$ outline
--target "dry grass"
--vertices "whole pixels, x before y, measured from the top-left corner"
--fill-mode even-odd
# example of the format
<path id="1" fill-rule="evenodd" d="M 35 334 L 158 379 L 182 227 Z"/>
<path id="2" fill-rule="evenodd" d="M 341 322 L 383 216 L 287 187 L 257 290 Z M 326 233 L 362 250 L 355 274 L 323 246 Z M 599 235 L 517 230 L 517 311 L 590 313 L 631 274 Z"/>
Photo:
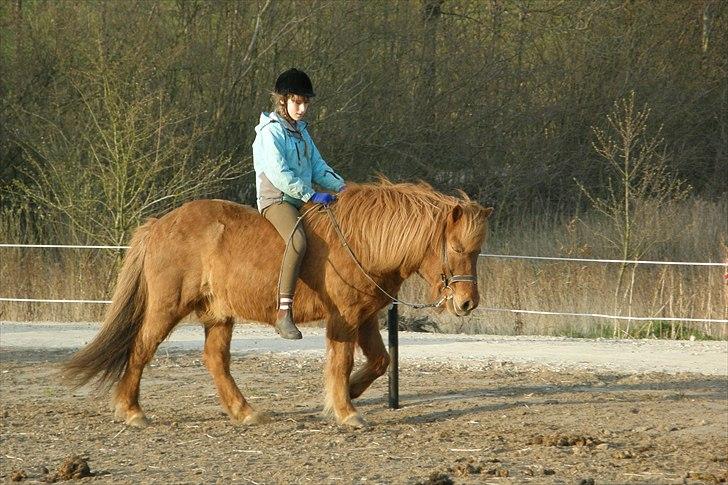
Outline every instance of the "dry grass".
<path id="1" fill-rule="evenodd" d="M 481 258 L 479 269 L 482 307 L 646 316 L 655 316 L 648 322 L 621 322 L 617 336 L 671 338 L 728 338 L 728 325 L 716 323 L 663 322 L 659 317 L 676 317 L 728 319 L 728 288 L 723 276 L 727 269 L 719 267 L 638 266 L 634 271 L 631 306 L 628 295 L 615 300 L 614 295 L 619 264 L 532 261 Z M 9 297 L 108 300 L 116 277 L 117 255 L 114 251 L 88 250 L 0 249 L 0 296 Z M 584 223 L 566 217 L 532 216 L 513 221 L 508 226 L 493 229 L 486 252 L 510 254 L 612 258 L 616 255 L 588 229 L 600 222 L 583 217 Z M 679 218 L 654 225 L 671 234 L 659 234 L 666 242 L 656 245 L 646 259 L 723 262 L 726 257 L 720 244 L 728 239 L 728 201 L 712 202 L 693 200 L 680 205 Z M 473 316 L 460 320 L 444 314 L 431 317 L 442 332 L 449 332 L 613 337 L 614 320 L 588 317 L 547 316 L 478 311 Z M 0 319 L 23 321 L 99 321 L 106 305 L 23 303 L 0 302 Z M 25 240 L 13 218 L 5 216 L 0 222 L 0 242 L 12 242 Z M 422 283 L 414 278 L 402 289 L 401 298 L 418 301 L 428 300 Z M 403 317 L 413 319 L 422 312 L 402 309 Z M 630 281 L 633 267 L 628 267 Z"/>
<path id="2" fill-rule="evenodd" d="M 468 318 L 457 319 L 445 314 L 434 317 L 440 330 L 444 332 L 558 335 L 581 337 L 612 337 L 615 333 L 615 320 L 605 318 L 520 314 L 487 311 L 483 308 L 502 308 L 544 311 L 641 316 L 655 316 L 649 321 L 618 322 L 617 335 L 626 337 L 689 338 L 727 338 L 728 325 L 717 323 L 666 322 L 659 317 L 674 317 L 728 319 L 727 301 L 721 267 L 688 268 L 639 266 L 635 272 L 633 302 L 630 307 L 625 298 L 615 307 L 613 298 L 618 269 L 615 265 L 587 263 L 511 261 L 487 258 L 482 260 L 479 267 L 481 296 L 480 309 Z M 419 282 L 413 282 L 402 291 L 403 298 L 417 300 L 426 299 L 424 289 Z M 403 315 L 413 318 L 415 312 L 404 310 Z"/>
<path id="3" fill-rule="evenodd" d="M 671 338 L 728 338 L 728 325 L 719 323 L 666 322 L 659 317 L 728 319 L 728 287 L 724 278 L 726 267 L 630 265 L 627 269 L 628 280 L 618 299 L 614 300 L 619 264 L 539 261 L 481 258 L 479 269 L 481 308 L 504 308 L 546 311 L 656 317 L 649 321 L 619 321 L 601 318 L 518 314 L 480 311 L 465 320 L 442 315 L 435 317 L 438 327 L 445 332 L 587 336 L 612 337 L 615 333 L 620 336 Z M 587 215 L 580 218 L 541 215 L 527 216 L 504 227 L 494 228 L 485 252 L 500 254 L 619 259 L 617 252 L 594 234 L 602 230 L 599 220 Z M 711 202 L 695 199 L 671 208 L 666 213 L 679 215 L 668 220 L 656 213 L 645 235 L 658 241 L 643 258 L 650 260 L 708 262 L 725 262 L 728 257 L 722 244 L 728 239 L 728 201 Z M 421 282 L 413 281 L 403 289 L 402 298 L 420 300 L 427 299 Z M 403 310 L 405 316 L 413 317 L 413 311 Z"/>

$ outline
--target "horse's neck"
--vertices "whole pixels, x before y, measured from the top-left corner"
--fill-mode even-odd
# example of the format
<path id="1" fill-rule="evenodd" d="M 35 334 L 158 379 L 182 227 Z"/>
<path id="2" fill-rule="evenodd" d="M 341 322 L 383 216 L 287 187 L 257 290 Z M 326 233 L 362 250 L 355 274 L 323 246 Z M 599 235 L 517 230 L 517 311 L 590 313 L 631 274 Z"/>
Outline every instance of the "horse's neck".
<path id="1" fill-rule="evenodd" d="M 392 221 L 385 221 L 377 227 L 379 234 L 366 237 L 355 237 L 360 231 L 371 230 L 371 228 L 349 228 L 343 233 L 350 234 L 346 241 L 358 261 L 366 271 L 391 278 L 399 277 L 403 280 L 419 269 L 427 251 L 433 244 L 429 239 L 437 239 L 438 230 L 435 234 L 420 225 L 424 223 L 416 217 L 408 217 L 406 225 L 402 225 Z M 423 241 L 413 241 L 405 239 L 407 234 L 417 234 L 418 239 L 425 237 Z M 337 234 L 334 246 L 338 245 L 342 251 L 348 253 L 347 247 L 340 242 Z"/>

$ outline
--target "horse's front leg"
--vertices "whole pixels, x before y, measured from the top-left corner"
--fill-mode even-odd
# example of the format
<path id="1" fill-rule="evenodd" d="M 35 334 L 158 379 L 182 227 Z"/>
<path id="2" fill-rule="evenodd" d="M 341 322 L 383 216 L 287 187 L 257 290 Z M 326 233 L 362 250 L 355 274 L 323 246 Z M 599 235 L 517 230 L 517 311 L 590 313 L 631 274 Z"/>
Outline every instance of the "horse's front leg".
<path id="1" fill-rule="evenodd" d="M 356 410 L 351 401 L 349 390 L 349 380 L 353 366 L 354 348 L 356 340 L 356 330 L 352 328 L 347 328 L 345 323 L 339 319 L 330 319 L 327 323 L 327 358 L 325 374 L 326 390 L 325 411 L 334 415 L 338 423 L 357 428 L 365 427 L 366 423 Z"/>
<path id="2" fill-rule="evenodd" d="M 363 353 L 367 360 L 365 364 L 351 376 L 350 381 L 349 394 L 352 399 L 360 396 L 375 380 L 386 372 L 390 362 L 390 358 L 382 340 L 376 315 L 367 320 L 360 326 L 358 334 L 358 343 Z"/>

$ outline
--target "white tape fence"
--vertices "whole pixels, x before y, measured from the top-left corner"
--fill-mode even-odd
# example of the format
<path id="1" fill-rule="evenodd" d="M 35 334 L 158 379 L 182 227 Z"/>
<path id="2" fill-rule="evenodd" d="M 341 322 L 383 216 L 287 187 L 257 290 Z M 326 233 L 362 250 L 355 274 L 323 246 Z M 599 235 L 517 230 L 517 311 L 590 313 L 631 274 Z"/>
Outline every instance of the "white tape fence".
<path id="1" fill-rule="evenodd" d="M 713 323 L 728 323 L 728 319 L 691 318 L 687 317 L 633 316 L 612 315 L 595 313 L 558 312 L 502 308 L 485 308 L 481 307 L 475 313 L 494 312 L 500 312 L 542 315 L 590 317 L 596 318 L 637 321 L 675 321 Z M 711 266 L 715 267 L 726 266 L 726 263 L 710 262 L 656 261 L 600 259 L 556 257 L 511 255 L 480 253 L 480 257 L 488 258 L 534 260 L 595 263 L 613 263 L 635 265 L 639 264 L 648 265 L 697 266 Z M 70 249 L 100 249 L 119 250 L 128 249 L 128 246 L 85 245 L 45 244 L 22 244 L 0 243 L 0 248 L 47 248 Z M 102 304 L 110 304 L 111 300 L 57 299 L 44 299 L 0 297 L 0 301 L 11 302 L 46 303 Z"/>

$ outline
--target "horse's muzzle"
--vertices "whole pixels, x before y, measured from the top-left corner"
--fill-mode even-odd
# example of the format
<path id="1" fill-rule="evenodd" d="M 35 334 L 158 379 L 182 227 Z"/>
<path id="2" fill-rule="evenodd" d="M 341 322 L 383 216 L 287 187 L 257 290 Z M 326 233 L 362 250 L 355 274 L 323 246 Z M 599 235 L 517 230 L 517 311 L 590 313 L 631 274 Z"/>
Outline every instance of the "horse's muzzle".
<path id="1" fill-rule="evenodd" d="M 448 300 L 448 310 L 453 314 L 460 317 L 468 316 L 477 306 L 477 301 L 470 299 L 466 299 L 462 302 L 458 302 L 454 297 L 453 299 Z"/>
<path id="2" fill-rule="evenodd" d="M 459 307 L 459 313 L 460 313 L 464 316 L 470 314 L 473 309 L 474 309 L 476 305 L 473 300 L 465 300 Z"/>

